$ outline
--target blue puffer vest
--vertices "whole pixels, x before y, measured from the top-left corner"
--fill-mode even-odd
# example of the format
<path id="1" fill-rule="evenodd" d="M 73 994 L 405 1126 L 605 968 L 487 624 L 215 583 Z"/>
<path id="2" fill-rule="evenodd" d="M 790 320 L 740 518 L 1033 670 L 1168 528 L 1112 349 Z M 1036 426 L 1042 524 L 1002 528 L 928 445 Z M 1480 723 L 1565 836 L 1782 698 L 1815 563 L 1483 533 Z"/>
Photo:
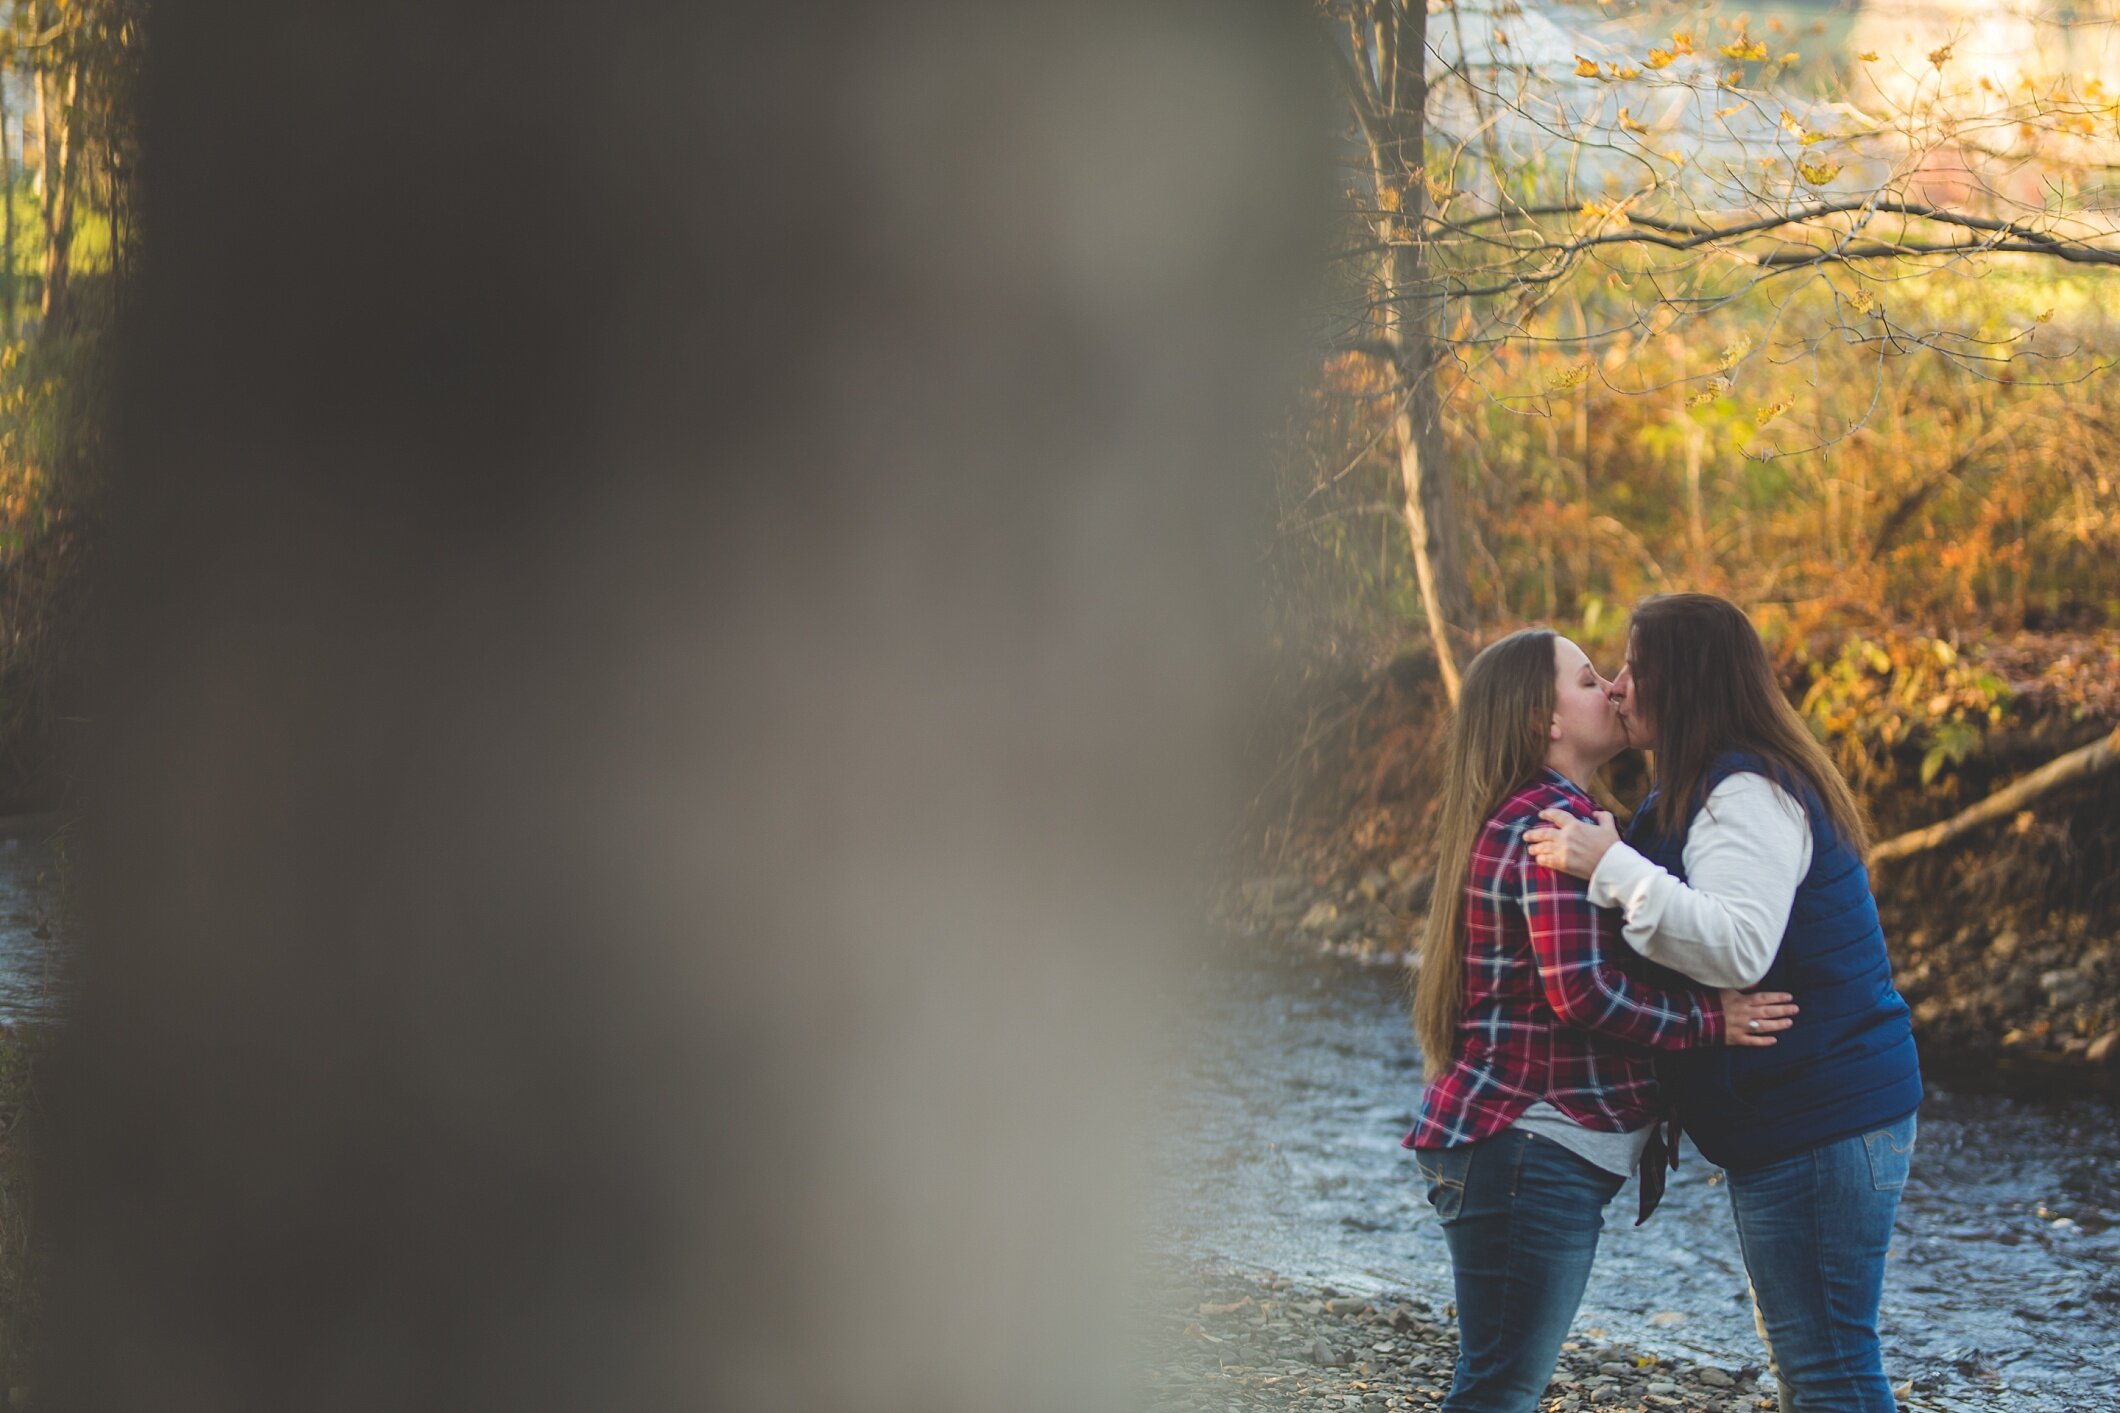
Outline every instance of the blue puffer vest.
<path id="1" fill-rule="evenodd" d="M 1725 1168 L 1750 1168 L 1891 1123 L 1916 1109 L 1923 1094 L 1908 1008 L 1893 986 L 1882 930 L 1863 861 L 1839 836 L 1815 795 L 1799 790 L 1812 833 L 1812 860 L 1798 888 L 1778 954 L 1758 988 L 1791 992 L 1801 1012 L 1772 1048 L 1727 1047 L 1660 1056 L 1658 1074 L 1687 1134 L 1707 1159 Z M 1629 841 L 1642 854 L 1683 880 L 1683 849 L 1691 823 L 1668 835 L 1650 828 L 1652 797 L 1638 814 Z M 1733 773 L 1766 773 L 1758 757 L 1733 752 L 1717 759 L 1708 774 L 1708 790 Z"/>

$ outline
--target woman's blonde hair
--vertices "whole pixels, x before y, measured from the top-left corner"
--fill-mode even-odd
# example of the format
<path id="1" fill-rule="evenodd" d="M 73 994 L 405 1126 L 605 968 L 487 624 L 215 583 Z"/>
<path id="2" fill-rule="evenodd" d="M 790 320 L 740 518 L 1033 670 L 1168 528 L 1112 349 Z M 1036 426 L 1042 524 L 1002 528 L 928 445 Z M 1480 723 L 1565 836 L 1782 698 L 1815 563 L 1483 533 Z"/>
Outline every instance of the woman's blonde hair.
<path id="1" fill-rule="evenodd" d="M 1549 727 L 1557 701 L 1556 633 L 1533 627 L 1512 633 L 1479 652 L 1464 673 L 1457 710 L 1449 727 L 1442 786 L 1435 823 L 1437 861 L 1413 1004 L 1414 1028 L 1428 1077 L 1433 1080 L 1453 1059 L 1463 1004 L 1465 902 L 1473 849 L 1486 824 L 1503 801 L 1536 778 L 1546 764 Z"/>

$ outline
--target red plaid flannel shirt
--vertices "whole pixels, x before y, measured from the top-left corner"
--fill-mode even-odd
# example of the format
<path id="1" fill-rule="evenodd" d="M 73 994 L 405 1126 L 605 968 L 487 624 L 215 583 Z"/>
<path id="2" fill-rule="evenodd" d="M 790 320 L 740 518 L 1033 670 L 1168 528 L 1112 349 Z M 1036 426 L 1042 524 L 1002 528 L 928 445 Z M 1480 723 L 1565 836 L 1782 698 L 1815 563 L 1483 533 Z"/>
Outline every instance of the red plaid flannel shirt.
<path id="1" fill-rule="evenodd" d="M 1608 1132 L 1638 1129 L 1658 1116 L 1651 1051 L 1720 1045 L 1725 1025 L 1717 994 L 1638 958 L 1620 938 L 1617 914 L 1591 906 L 1583 881 L 1532 863 L 1521 837 L 1545 808 L 1565 808 L 1586 819 L 1597 809 L 1593 801 L 1560 773 L 1550 770 L 1506 801 L 1486 824 L 1475 846 L 1466 887 L 1464 1005 L 1451 1064 L 1427 1089 L 1405 1148 L 1461 1147 L 1503 1130 L 1534 1102 L 1542 1099 L 1585 1127 Z"/>

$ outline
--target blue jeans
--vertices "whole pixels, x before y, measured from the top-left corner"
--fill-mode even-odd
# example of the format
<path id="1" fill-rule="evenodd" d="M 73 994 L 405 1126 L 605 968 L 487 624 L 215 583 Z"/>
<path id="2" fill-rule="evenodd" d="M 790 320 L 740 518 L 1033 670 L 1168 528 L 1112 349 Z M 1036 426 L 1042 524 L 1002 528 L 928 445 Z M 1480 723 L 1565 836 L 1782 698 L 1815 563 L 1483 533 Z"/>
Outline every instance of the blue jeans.
<path id="1" fill-rule="evenodd" d="M 1550 1141 L 1511 1129 L 1460 1149 L 1416 1150 L 1416 1161 L 1428 1183 L 1428 1198 L 1440 1218 L 1452 1259 L 1461 1347 L 1444 1413 L 1530 1413 L 1546 1389 L 1590 1272 L 1602 1225 L 1602 1209 L 1624 1184 L 1623 1177 L 1598 1168 Z"/>
<path id="2" fill-rule="evenodd" d="M 1877 1328 L 1886 1256 L 1915 1141 L 1916 1119 L 1912 1113 L 1889 1126 L 1728 1176 L 1731 1204 L 1762 1327 L 1778 1370 L 1783 1407 L 1799 1413 L 1894 1413 L 1895 1403 L 1882 1364 Z"/>

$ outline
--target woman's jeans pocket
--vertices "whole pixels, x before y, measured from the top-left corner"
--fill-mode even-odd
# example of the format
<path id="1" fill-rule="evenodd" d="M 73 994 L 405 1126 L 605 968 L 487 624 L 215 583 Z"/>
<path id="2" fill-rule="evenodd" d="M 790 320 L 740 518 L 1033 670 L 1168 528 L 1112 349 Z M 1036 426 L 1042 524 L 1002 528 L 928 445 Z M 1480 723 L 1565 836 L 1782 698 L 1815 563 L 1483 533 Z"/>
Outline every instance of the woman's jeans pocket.
<path id="1" fill-rule="evenodd" d="M 1914 1115 L 1910 1114 L 1898 1122 L 1862 1136 L 1874 1191 L 1899 1191 L 1906 1186 L 1915 1139 L 1916 1123 Z"/>
<path id="2" fill-rule="evenodd" d="M 1470 1146 L 1450 1149 L 1415 1150 L 1416 1162 L 1427 1185 L 1427 1199 L 1442 1222 L 1446 1225 L 1459 1217 L 1463 1207 L 1466 1183 L 1473 1152 Z"/>

